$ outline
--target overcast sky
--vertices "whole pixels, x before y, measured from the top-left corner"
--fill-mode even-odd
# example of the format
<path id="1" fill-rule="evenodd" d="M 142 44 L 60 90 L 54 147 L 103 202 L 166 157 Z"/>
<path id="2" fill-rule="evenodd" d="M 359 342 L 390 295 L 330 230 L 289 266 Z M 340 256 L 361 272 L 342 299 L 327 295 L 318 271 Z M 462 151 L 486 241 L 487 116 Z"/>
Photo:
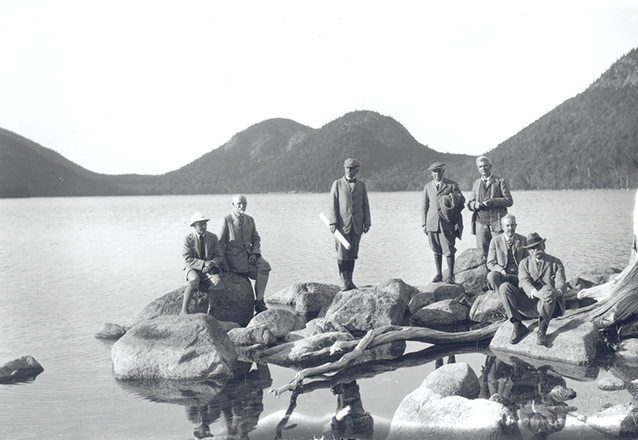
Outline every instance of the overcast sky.
<path id="1" fill-rule="evenodd" d="M 403 124 L 418 141 L 438 151 L 478 155 L 493 148 L 569 98 L 583 91 L 618 59 L 638 45 L 638 0 L 516 1 L 264 1 L 18 1 L 0 0 L 0 127 L 29 138 L 92 171 L 110 174 L 160 174 L 180 168 L 225 143 L 236 133 L 269 118 L 288 118 L 316 129 L 352 110 L 372 110 L 391 117 Z"/>

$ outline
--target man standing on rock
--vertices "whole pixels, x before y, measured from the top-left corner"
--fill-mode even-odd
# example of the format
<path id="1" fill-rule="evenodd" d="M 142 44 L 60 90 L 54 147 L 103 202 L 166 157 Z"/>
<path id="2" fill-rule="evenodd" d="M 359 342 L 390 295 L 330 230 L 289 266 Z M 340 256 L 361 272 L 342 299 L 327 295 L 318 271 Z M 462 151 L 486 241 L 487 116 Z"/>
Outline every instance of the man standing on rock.
<path id="1" fill-rule="evenodd" d="M 473 184 L 472 195 L 467 206 L 473 212 L 472 221 L 472 234 L 476 236 L 476 245 L 486 259 L 488 255 L 489 245 L 492 237 L 502 232 L 501 219 L 507 212 L 507 208 L 513 206 L 513 200 L 507 179 L 496 176 L 492 173 L 492 165 L 490 159 L 485 156 L 480 156 L 475 160 L 481 177 Z"/>
<path id="2" fill-rule="evenodd" d="M 355 178 L 361 165 L 358 160 L 350 158 L 345 160 L 344 164 L 345 176 L 334 181 L 330 191 L 331 201 L 329 212 L 329 219 L 330 229 L 333 234 L 338 230 L 346 239 L 350 245 L 350 250 L 346 248 L 340 241 L 335 238 L 335 244 L 337 256 L 337 260 L 343 291 L 357 288 L 353 282 L 353 274 L 355 261 L 358 257 L 359 246 L 362 234 L 367 233 L 371 226 L 370 209 L 366 186 L 364 182 Z"/>
<path id="3" fill-rule="evenodd" d="M 503 230 L 502 234 L 495 235 L 490 242 L 487 261 L 487 267 L 489 271 L 487 277 L 488 283 L 491 289 L 498 293 L 500 288 L 503 283 L 510 283 L 518 288 L 518 267 L 520 262 L 529 255 L 528 251 L 524 247 L 526 240 L 522 235 L 516 233 L 517 222 L 514 216 L 510 214 L 506 214 L 501 220 L 501 225 Z"/>
<path id="4" fill-rule="evenodd" d="M 560 259 L 545 253 L 545 240 L 536 233 L 532 233 L 527 236 L 525 247 L 530 254 L 520 262 L 518 275 L 520 290 L 510 283 L 503 283 L 499 292 L 503 292 L 502 300 L 508 317 L 514 326 L 510 339 L 510 344 L 516 344 L 531 331 L 521 322 L 525 318 L 538 318 L 537 344 L 547 346 L 547 329 L 551 319 L 556 316 L 561 316 L 565 310 L 564 294 L 567 289 L 564 267 Z"/>
<path id="5" fill-rule="evenodd" d="M 430 247 L 434 253 L 434 257 L 436 269 L 436 275 L 431 282 L 439 282 L 443 281 L 442 272 L 442 259 L 445 254 L 449 273 L 446 283 L 454 284 L 455 241 L 457 237 L 461 239 L 462 229 L 462 220 L 461 211 L 465 202 L 465 198 L 462 194 L 457 183 L 449 179 L 443 177 L 445 170 L 445 163 L 435 162 L 428 169 L 431 173 L 433 180 L 425 185 L 423 193 L 423 200 L 421 213 L 423 230 L 428 236 Z"/>
<path id="6" fill-rule="evenodd" d="M 186 286 L 184 294 L 182 308 L 180 314 L 188 314 L 188 306 L 194 291 L 199 290 L 201 284 L 207 287 L 209 307 L 207 313 L 212 315 L 213 293 L 224 289 L 220 274 L 220 266 L 223 260 L 223 256 L 217 236 L 207 230 L 207 223 L 209 219 L 199 212 L 195 212 L 191 217 L 190 226 L 194 228 L 193 232 L 186 236 L 183 246 L 182 253 L 185 263 L 184 271 L 186 278 Z"/>
<path id="7" fill-rule="evenodd" d="M 224 259 L 222 267 L 238 274 L 243 274 L 255 281 L 254 286 L 255 301 L 254 306 L 256 315 L 267 309 L 264 300 L 264 296 L 271 268 L 268 262 L 261 256 L 260 237 L 256 229 L 255 222 L 253 218 L 245 213 L 247 206 L 247 198 L 243 195 L 235 195 L 232 199 L 233 211 L 221 219 L 218 225 L 217 234 L 219 238 Z"/>

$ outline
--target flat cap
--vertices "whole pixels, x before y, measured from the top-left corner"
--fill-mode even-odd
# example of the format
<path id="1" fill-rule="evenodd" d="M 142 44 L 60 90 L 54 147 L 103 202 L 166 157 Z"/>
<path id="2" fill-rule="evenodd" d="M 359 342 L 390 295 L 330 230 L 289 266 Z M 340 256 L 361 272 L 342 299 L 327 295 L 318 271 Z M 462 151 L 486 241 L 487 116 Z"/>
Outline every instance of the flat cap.
<path id="1" fill-rule="evenodd" d="M 430 171 L 439 170 L 437 169 L 442 169 L 445 167 L 445 163 L 437 162 L 434 163 L 429 166 L 428 170 Z"/>
<path id="2" fill-rule="evenodd" d="M 360 163 L 358 160 L 351 158 L 349 158 L 344 161 L 344 167 L 360 167 Z"/>

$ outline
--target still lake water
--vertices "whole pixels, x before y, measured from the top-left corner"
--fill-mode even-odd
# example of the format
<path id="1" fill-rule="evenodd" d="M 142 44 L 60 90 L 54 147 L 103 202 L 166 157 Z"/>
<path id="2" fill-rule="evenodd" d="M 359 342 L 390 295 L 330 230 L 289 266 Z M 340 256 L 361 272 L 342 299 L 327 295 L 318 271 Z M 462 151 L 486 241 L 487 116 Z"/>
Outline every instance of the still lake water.
<path id="1" fill-rule="evenodd" d="M 46 369 L 32 382 L 0 386 L 0 439 L 52 438 L 77 439 L 191 439 L 196 425 L 185 406 L 150 401 L 122 388 L 112 377 L 110 345 L 93 337 L 106 321 L 122 324 L 151 301 L 182 285 L 181 244 L 190 228 L 184 223 L 194 211 L 201 211 L 214 221 L 230 211 L 231 195 L 180 196 L 0 199 L 0 364 L 30 354 Z M 630 254 L 635 191 L 606 190 L 602 191 L 534 191 L 513 193 L 515 204 L 509 211 L 518 217 L 518 232 L 524 235 L 534 231 L 547 239 L 547 252 L 562 259 L 569 279 L 590 268 L 600 266 L 625 267 Z M 262 252 L 273 268 L 266 296 L 297 282 L 339 283 L 331 236 L 317 215 L 327 209 L 328 194 L 269 194 L 248 196 L 248 213 L 254 216 L 262 239 Z M 370 193 L 373 228 L 363 238 L 354 278 L 355 284 L 374 284 L 397 277 L 414 286 L 428 285 L 434 274 L 432 254 L 420 226 L 420 192 Z M 405 395 L 416 389 L 435 366 L 430 362 L 416 367 L 404 368 L 359 381 L 364 409 L 374 417 L 374 439 L 385 439 L 395 410 Z M 283 438 L 330 437 L 330 419 L 335 413 L 336 397 L 326 389 L 300 395 L 290 423 L 297 426 L 283 432 Z M 278 399 L 265 391 L 258 427 L 249 434 L 250 439 L 272 439 L 289 403 L 289 393 Z M 601 409 L 607 404 L 632 401 L 628 392 L 595 393 L 595 385 L 568 380 L 568 385 L 580 392 L 574 406 Z M 292 379 L 294 371 L 270 365 L 272 387 L 280 387 Z M 460 354 L 455 359 L 469 363 L 478 375 L 486 356 L 478 354 Z M 466 230 L 458 252 L 474 247 L 474 237 L 469 233 L 470 213 L 464 210 Z M 216 436 L 227 434 L 224 415 L 210 426 Z M 580 428 L 581 438 L 603 438 L 592 430 Z M 564 429 L 550 438 L 572 438 L 573 434 Z M 424 350 L 429 344 L 409 343 L 410 351 Z"/>

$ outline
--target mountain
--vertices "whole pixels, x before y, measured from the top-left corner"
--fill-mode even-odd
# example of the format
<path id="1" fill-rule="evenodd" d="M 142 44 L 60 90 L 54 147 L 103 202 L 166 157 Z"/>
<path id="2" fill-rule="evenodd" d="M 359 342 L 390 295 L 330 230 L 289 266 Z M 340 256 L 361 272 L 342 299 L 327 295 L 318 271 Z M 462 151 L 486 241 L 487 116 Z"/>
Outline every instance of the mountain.
<path id="1" fill-rule="evenodd" d="M 508 177 L 514 189 L 543 189 L 634 188 L 638 186 L 638 49 L 634 49 L 616 62 L 589 87 L 585 91 L 563 103 L 486 154 L 493 162 L 495 173 Z"/>

